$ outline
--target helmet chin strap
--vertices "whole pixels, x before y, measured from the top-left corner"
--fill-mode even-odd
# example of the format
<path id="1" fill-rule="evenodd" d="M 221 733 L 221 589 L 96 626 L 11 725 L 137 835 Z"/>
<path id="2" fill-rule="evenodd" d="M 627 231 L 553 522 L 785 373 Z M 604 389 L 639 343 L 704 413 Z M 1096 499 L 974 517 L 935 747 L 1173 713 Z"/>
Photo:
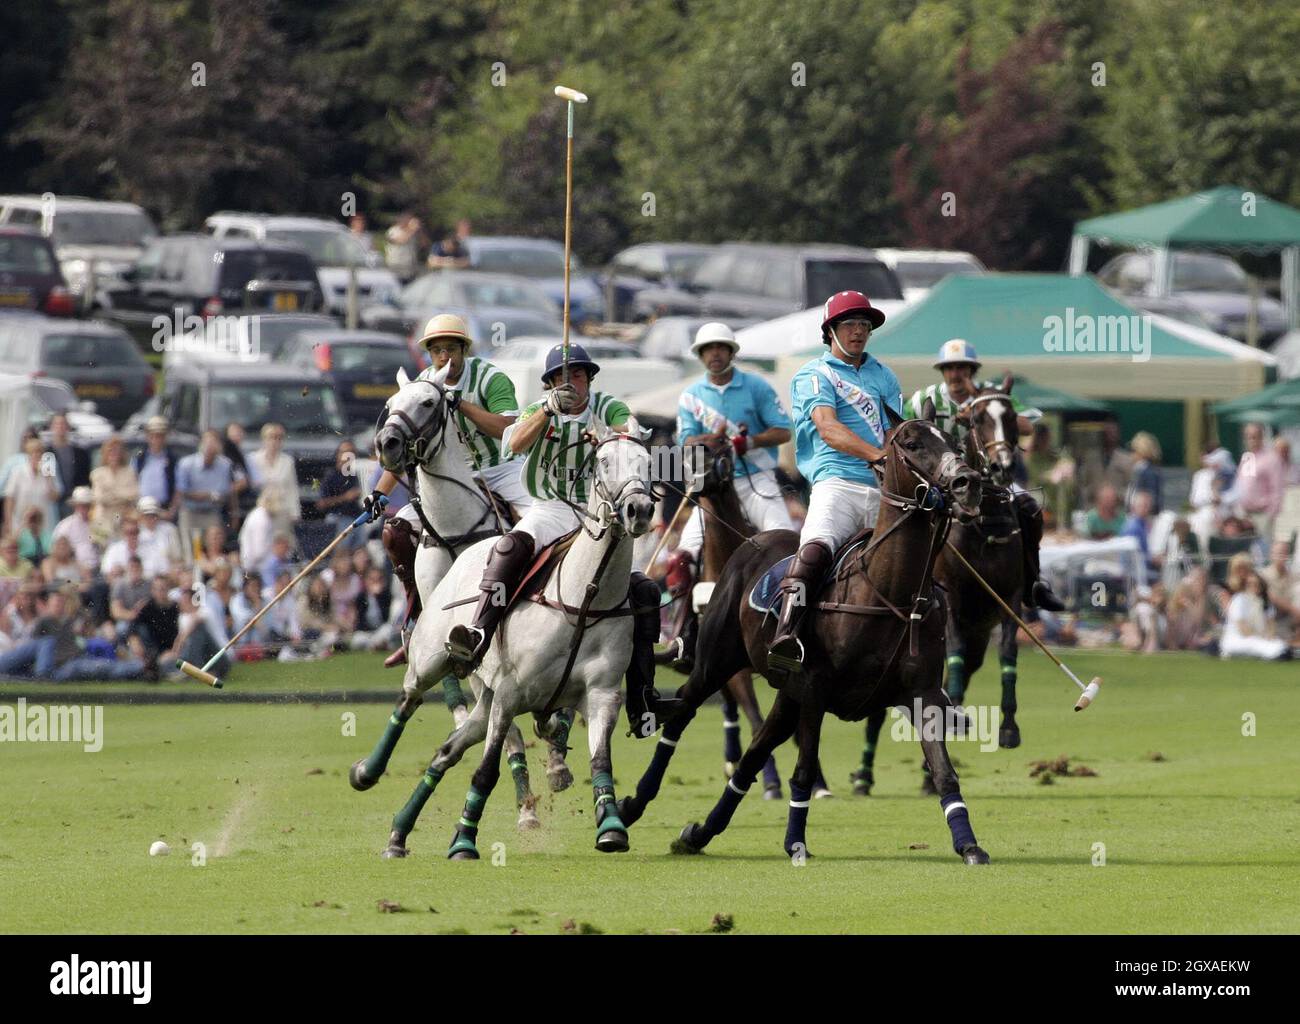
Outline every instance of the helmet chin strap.
<path id="1" fill-rule="evenodd" d="M 843 347 L 839 338 L 834 329 L 834 324 L 830 329 L 832 340 L 831 349 L 833 354 L 838 350 L 843 361 L 860 365 L 866 354 L 865 343 L 862 355 L 856 358 L 850 355 Z M 868 333 L 868 341 L 870 336 Z"/>

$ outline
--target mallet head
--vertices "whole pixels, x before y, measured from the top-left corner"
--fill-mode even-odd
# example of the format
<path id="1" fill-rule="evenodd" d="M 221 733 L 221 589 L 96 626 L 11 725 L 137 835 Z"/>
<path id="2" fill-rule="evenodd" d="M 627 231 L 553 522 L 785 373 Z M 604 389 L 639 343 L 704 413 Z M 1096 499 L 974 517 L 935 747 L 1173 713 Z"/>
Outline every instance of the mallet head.
<path id="1" fill-rule="evenodd" d="M 1083 710 L 1090 705 L 1097 696 L 1102 681 L 1100 677 L 1094 677 L 1081 694 L 1075 706 L 1076 712 Z"/>
<path id="2" fill-rule="evenodd" d="M 222 684 L 216 676 L 186 661 L 182 660 L 177 662 L 177 668 L 184 674 L 214 688 L 222 688 Z"/>
<path id="3" fill-rule="evenodd" d="M 571 102 L 582 103 L 587 103 L 588 99 L 587 95 L 574 89 L 558 85 L 553 89 L 556 96 Z"/>

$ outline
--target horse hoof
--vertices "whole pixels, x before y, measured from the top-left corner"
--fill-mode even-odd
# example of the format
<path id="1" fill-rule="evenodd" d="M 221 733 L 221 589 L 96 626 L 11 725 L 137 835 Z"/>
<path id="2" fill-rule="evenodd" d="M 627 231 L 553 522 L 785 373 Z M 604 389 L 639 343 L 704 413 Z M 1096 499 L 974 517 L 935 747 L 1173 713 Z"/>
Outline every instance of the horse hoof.
<path id="1" fill-rule="evenodd" d="M 630 827 L 641 817 L 642 809 L 633 796 L 625 796 L 617 801 L 617 813 L 626 826 Z"/>
<path id="2" fill-rule="evenodd" d="M 476 850 L 463 849 L 449 852 L 448 859 L 454 861 L 476 861 L 481 858 Z"/>
<path id="3" fill-rule="evenodd" d="M 812 798 L 817 799 L 834 798 L 834 793 L 827 787 L 825 786 L 815 787 L 812 793 Z"/>
<path id="4" fill-rule="evenodd" d="M 779 800 L 783 799 L 783 790 L 779 783 L 775 783 L 765 786 L 763 796 L 763 800 Z"/>
<path id="5" fill-rule="evenodd" d="M 383 859 L 401 859 L 406 858 L 409 854 L 408 850 L 401 841 L 390 840 L 390 843 L 381 855 Z"/>
<path id="6" fill-rule="evenodd" d="M 854 795 L 861 796 L 869 796 L 874 784 L 873 771 L 862 769 L 851 774 L 850 779 L 853 785 L 852 791 Z"/>
<path id="7" fill-rule="evenodd" d="M 517 828 L 520 832 L 535 830 L 541 828 L 541 822 L 534 810 L 530 807 L 525 807 L 521 809 L 517 823 Z"/>
<path id="8" fill-rule="evenodd" d="M 348 775 L 350 786 L 357 791 L 365 791 L 371 788 L 377 783 L 378 779 L 372 779 L 364 772 L 365 759 L 359 759 L 350 766 Z"/>
<path id="9" fill-rule="evenodd" d="M 724 764 L 724 780 L 730 780 L 734 775 L 738 767 L 737 762 L 727 761 Z"/>
<path id="10" fill-rule="evenodd" d="M 698 843 L 696 833 L 701 827 L 699 823 L 692 823 L 684 828 L 678 838 L 670 844 L 670 853 L 678 855 L 696 855 L 703 852 L 703 843 Z"/>
<path id="11" fill-rule="evenodd" d="M 600 834 L 596 840 L 596 849 L 600 852 L 610 853 L 627 852 L 630 847 L 627 831 L 618 829 L 610 829 Z"/>
<path id="12" fill-rule="evenodd" d="M 557 766 L 548 766 L 547 771 L 548 784 L 552 793 L 559 793 L 570 787 L 573 783 L 573 777 L 571 771 L 567 765 L 562 762 Z"/>
<path id="13" fill-rule="evenodd" d="M 1006 749 L 1013 749 L 1019 746 L 1021 742 L 1020 732 L 1017 725 L 1009 725 L 1000 729 L 999 734 L 999 747 Z"/>
<path id="14" fill-rule="evenodd" d="M 990 859 L 988 854 L 976 844 L 973 844 L 964 848 L 961 852 L 961 856 L 965 864 L 970 865 L 985 865 L 990 863 Z"/>

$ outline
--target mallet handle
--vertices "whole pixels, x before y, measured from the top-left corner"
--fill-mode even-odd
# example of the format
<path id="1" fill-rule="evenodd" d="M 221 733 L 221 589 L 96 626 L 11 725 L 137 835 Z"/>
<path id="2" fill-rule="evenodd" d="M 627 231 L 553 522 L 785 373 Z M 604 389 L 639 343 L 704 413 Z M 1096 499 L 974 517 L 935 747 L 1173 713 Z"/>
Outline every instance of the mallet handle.
<path id="1" fill-rule="evenodd" d="M 654 565 L 663 547 L 681 515 L 682 511 L 689 505 L 689 499 L 684 495 L 676 510 L 672 519 L 664 531 L 646 566 L 647 571 Z"/>

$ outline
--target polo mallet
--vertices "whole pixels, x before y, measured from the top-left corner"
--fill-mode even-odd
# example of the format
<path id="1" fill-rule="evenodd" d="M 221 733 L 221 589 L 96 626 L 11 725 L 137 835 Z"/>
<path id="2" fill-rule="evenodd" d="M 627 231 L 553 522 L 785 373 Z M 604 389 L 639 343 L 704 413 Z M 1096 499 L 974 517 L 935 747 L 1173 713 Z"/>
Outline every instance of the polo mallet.
<path id="1" fill-rule="evenodd" d="M 1019 617 L 982 577 L 949 540 L 947 546 L 982 586 L 1052 662 L 1060 669 L 1083 691 L 1075 706 L 1075 711 L 1081 711 L 1090 705 L 1097 696 L 1102 682 L 1101 677 L 1094 677 L 1086 686 L 1078 678 L 1028 627 Z"/>
<path id="2" fill-rule="evenodd" d="M 647 571 L 654 565 L 669 536 L 679 520 L 684 509 L 691 504 L 688 498 L 684 497 L 679 503 L 674 515 L 661 536 L 646 566 Z"/>
<path id="3" fill-rule="evenodd" d="M 566 191 L 564 253 L 562 346 L 563 372 L 562 380 L 566 386 L 569 382 L 570 277 L 572 205 L 573 171 L 573 143 L 574 103 L 588 103 L 588 95 L 573 89 L 557 85 L 554 89 L 555 95 L 567 101 L 566 172 Z"/>
<path id="4" fill-rule="evenodd" d="M 256 624 L 269 610 L 287 594 L 317 565 L 329 555 L 352 531 L 370 520 L 370 512 L 364 510 L 314 558 L 270 601 L 251 618 L 249 622 L 200 668 L 184 660 L 177 662 L 177 668 L 184 674 L 215 688 L 222 688 L 222 683 L 211 671 L 220 658 Z M 387 505 L 387 497 L 380 495 L 380 509 Z"/>

